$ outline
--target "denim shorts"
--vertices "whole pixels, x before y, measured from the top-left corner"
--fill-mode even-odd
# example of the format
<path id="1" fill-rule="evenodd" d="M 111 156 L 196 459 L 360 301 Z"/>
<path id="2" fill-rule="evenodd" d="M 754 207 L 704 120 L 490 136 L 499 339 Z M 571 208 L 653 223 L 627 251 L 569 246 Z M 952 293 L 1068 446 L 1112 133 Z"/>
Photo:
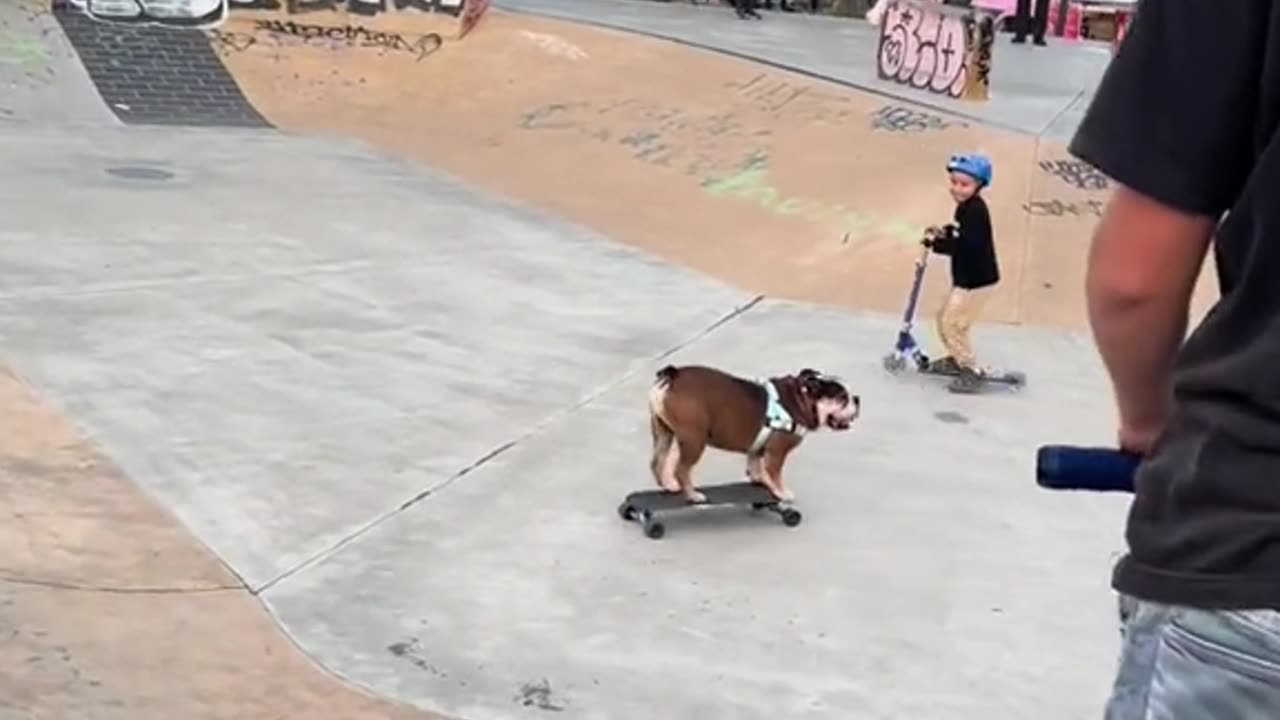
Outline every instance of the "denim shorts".
<path id="1" fill-rule="evenodd" d="M 1123 595 L 1119 597 L 1122 650 L 1113 693 L 1106 707 L 1105 720 L 1261 720 L 1280 717 L 1280 612 L 1269 610 L 1207 610 L 1154 603 Z"/>

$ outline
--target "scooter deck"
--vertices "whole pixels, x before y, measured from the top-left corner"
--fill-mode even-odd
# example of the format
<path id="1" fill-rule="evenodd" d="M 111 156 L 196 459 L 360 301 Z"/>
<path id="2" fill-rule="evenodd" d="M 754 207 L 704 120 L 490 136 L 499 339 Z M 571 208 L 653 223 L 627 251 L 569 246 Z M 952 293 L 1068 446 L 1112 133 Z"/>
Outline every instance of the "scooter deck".
<path id="1" fill-rule="evenodd" d="M 1002 370 L 991 368 L 981 369 L 978 375 L 979 380 L 984 383 L 994 383 L 1018 386 L 1026 385 L 1026 375 L 1020 371 Z M 937 369 L 929 366 L 920 369 L 920 373 L 953 378 L 959 376 L 959 370 Z"/>

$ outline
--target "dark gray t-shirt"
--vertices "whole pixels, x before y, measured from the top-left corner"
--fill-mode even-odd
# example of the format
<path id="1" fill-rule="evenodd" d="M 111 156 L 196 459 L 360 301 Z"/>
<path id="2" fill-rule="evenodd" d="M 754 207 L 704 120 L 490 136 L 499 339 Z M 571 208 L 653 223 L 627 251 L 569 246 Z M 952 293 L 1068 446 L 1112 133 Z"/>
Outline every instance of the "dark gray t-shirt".
<path id="1" fill-rule="evenodd" d="M 1222 297 L 1181 349 L 1175 377 L 1175 404 L 1169 428 L 1139 472 L 1126 534 L 1131 551 L 1116 567 L 1112 583 L 1117 590 L 1154 601 L 1210 608 L 1280 608 L 1280 143 L 1276 136 L 1280 104 L 1280 11 L 1271 0 L 1142 0 L 1124 43 L 1108 69 L 1069 150 L 1120 183 L 1178 209 L 1215 218 L 1227 213 L 1213 239 Z"/>

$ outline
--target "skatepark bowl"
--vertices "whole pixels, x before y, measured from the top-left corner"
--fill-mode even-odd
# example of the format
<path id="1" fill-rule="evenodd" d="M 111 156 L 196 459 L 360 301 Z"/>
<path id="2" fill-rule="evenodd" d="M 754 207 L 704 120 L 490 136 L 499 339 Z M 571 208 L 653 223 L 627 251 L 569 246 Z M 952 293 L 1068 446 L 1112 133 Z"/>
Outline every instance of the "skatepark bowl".
<path id="1" fill-rule="evenodd" d="M 485 4 L 280 0 L 10 2 L 0 5 L 0 149 L 8 208 L 0 228 L 0 546 L 0 719 L 49 720 L 697 719 L 1073 719 L 1099 715 L 1117 648 L 1109 564 L 1123 546 L 1124 497 L 1039 492 L 1031 479 L 1037 445 L 1110 442 L 1110 394 L 1086 330 L 1081 286 L 1085 251 L 1110 183 L 1064 149 L 1108 57 L 1106 47 L 1059 41 L 1040 49 L 997 43 L 988 101 L 954 99 L 876 77 L 877 29 L 859 20 L 771 13 L 747 24 L 721 6 L 612 0 L 508 0 Z M 671 516 L 657 541 L 615 511 L 627 493 L 650 488 L 646 391 L 664 364 L 704 363 L 752 378 L 816 368 L 839 375 L 864 404 L 851 432 L 811 434 L 785 468 L 804 522 L 791 528 L 769 513 L 728 507 Z M 951 217 L 941 164 L 957 149 L 989 153 L 997 169 L 989 195 L 1004 278 L 974 336 L 984 359 L 1027 373 L 1027 387 L 959 397 L 938 378 L 885 373 L 923 227 Z M 743 458 L 708 450 L 694 476 L 703 485 L 740 480 Z M 947 271 L 943 261 L 929 268 L 917 330 L 927 347 Z"/>

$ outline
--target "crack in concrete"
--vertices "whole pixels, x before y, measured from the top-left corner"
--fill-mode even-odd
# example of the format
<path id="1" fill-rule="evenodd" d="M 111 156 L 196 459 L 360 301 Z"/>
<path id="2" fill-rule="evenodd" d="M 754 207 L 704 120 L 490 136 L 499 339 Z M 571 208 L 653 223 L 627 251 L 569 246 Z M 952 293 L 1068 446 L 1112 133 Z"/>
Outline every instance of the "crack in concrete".
<path id="1" fill-rule="evenodd" d="M 16 576 L 0 572 L 0 583 L 57 590 L 122 595 L 180 595 L 203 594 L 231 591 L 243 591 L 249 588 L 243 585 L 217 585 L 198 587 L 154 586 L 126 587 L 106 585 L 93 585 Z"/>
<path id="2" fill-rule="evenodd" d="M 374 518 L 331 545 L 296 564 L 256 588 L 248 588 L 253 594 L 260 595 L 281 582 L 331 557 L 372 530 L 431 496 L 436 494 L 520 444 L 543 433 L 546 429 L 587 406 L 609 391 L 631 379 L 639 370 L 624 371 L 620 376 L 598 386 L 572 405 L 552 412 L 526 432 L 499 445 L 440 482 L 429 487 Z M 653 363 L 659 362 L 700 340 L 754 308 L 765 299 L 765 295 L 756 295 L 748 301 L 736 306 L 710 324 L 686 339 L 648 359 Z"/>

